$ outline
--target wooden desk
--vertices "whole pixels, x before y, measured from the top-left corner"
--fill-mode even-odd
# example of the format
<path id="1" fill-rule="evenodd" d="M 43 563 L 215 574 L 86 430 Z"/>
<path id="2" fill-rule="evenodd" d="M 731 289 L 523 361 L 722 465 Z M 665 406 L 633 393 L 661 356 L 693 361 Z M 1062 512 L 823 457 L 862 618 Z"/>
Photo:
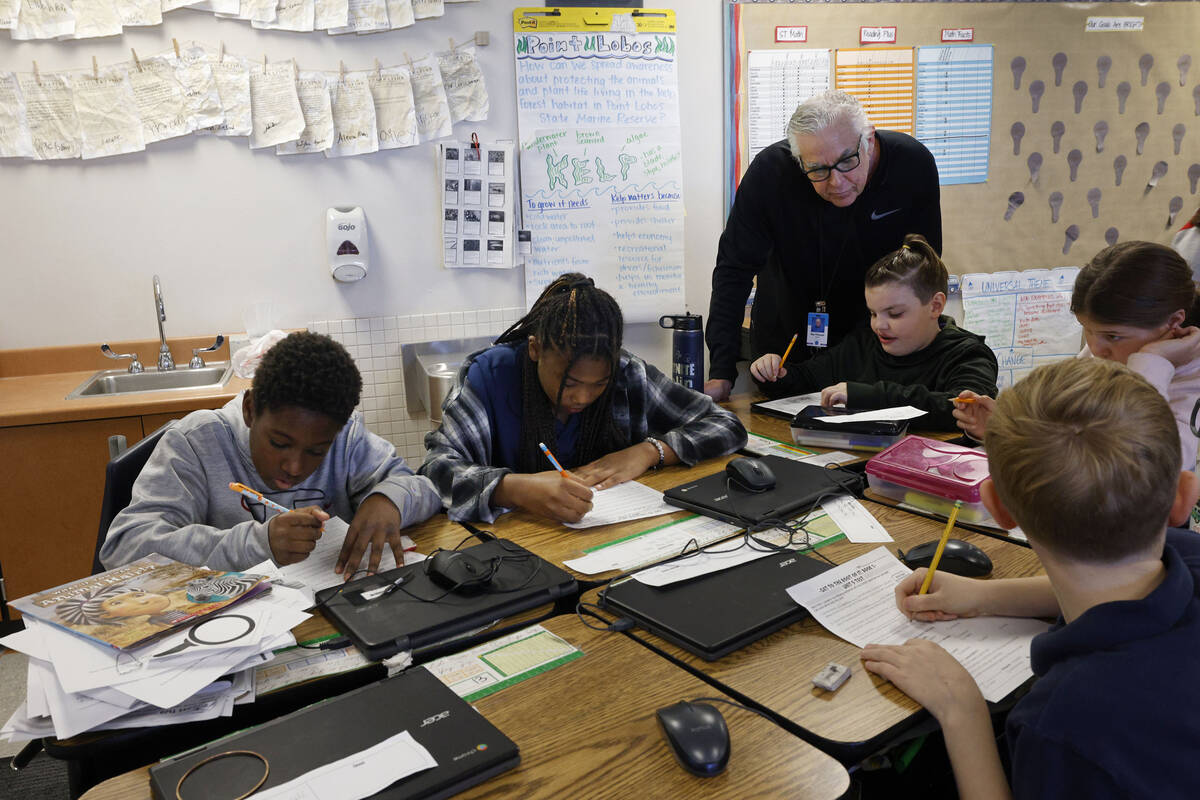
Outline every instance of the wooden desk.
<path id="1" fill-rule="evenodd" d="M 769 797 L 837 798 L 850 785 L 847 771 L 836 761 L 776 725 L 752 713 L 717 703 L 731 731 L 732 753 L 728 769 L 714 778 L 696 778 L 680 768 L 663 737 L 653 712 L 658 708 L 681 700 L 714 695 L 713 688 L 621 635 L 587 629 L 572 615 L 545 622 L 545 627 L 582 649 L 585 656 L 475 702 L 480 712 L 517 743 L 521 750 L 521 765 L 457 796 L 465 798 L 504 797 L 542 798 L 573 797 L 619 798 L 644 796 L 651 792 L 668 798 Z M 123 800 L 146 796 L 149 768 L 142 768 L 102 783 L 83 795 L 88 800 Z"/>
<path id="2" fill-rule="evenodd" d="M 921 707 L 889 683 L 863 670 L 857 647 L 830 634 L 810 617 L 717 661 L 709 662 L 638 628 L 635 637 L 698 674 L 715 681 L 729 693 L 774 712 L 789 729 L 847 763 L 859 761 L 920 720 Z M 957 528 L 954 535 L 978 546 L 989 554 L 994 564 L 993 578 L 1038 575 L 1042 569 L 1033 550 Z M 865 504 L 897 541 L 883 546 L 895 550 L 938 538 L 945 525 L 896 509 L 869 502 Z M 831 661 L 851 667 L 852 677 L 833 695 L 811 687 L 810 678 Z M 821 548 L 822 554 L 840 564 L 882 545 L 840 542 Z"/>

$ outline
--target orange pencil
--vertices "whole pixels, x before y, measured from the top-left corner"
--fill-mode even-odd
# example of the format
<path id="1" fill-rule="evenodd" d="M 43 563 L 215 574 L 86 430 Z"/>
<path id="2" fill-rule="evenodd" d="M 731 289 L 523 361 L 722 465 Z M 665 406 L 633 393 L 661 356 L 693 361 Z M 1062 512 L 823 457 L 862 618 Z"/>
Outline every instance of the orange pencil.
<path id="1" fill-rule="evenodd" d="M 978 399 L 974 397 L 965 398 L 955 397 L 954 398 L 950 398 L 950 402 L 955 403 L 975 403 Z"/>

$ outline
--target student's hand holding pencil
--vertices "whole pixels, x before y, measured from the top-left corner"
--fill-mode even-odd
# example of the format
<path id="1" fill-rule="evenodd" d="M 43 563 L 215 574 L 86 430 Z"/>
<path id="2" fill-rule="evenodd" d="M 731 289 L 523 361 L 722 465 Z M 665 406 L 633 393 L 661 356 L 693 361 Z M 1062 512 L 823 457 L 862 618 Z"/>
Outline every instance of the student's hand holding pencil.
<path id="1" fill-rule="evenodd" d="M 898 609 L 910 619 L 925 622 L 943 621 L 978 616 L 984 613 L 981 607 L 982 586 L 979 581 L 936 570 L 927 594 L 919 594 L 928 572 L 927 568 L 918 568 L 897 585 L 894 590 Z"/>
<path id="2" fill-rule="evenodd" d="M 502 478 L 492 496 L 492 506 L 524 509 L 537 515 L 563 522 L 578 522 L 592 507 L 592 489 L 571 472 L 552 470 L 533 474 L 508 473 Z"/>
<path id="3" fill-rule="evenodd" d="M 762 382 L 772 382 L 787 375 L 787 370 L 782 364 L 782 359 L 777 353 L 767 353 L 751 363 L 750 370 L 753 377 Z"/>
<path id="4" fill-rule="evenodd" d="M 954 405 L 952 415 L 957 422 L 958 427 L 971 437 L 979 441 L 983 440 L 986 429 L 986 425 L 995 407 L 995 399 L 984 395 L 979 395 L 971 391 L 964 390 L 956 397 L 949 399 Z"/>
<path id="5" fill-rule="evenodd" d="M 282 566 L 303 561 L 315 549 L 317 540 L 322 536 L 323 522 L 329 519 L 329 514 L 316 506 L 310 506 L 279 514 L 268 521 L 268 542 L 273 558 L 277 565 Z"/>

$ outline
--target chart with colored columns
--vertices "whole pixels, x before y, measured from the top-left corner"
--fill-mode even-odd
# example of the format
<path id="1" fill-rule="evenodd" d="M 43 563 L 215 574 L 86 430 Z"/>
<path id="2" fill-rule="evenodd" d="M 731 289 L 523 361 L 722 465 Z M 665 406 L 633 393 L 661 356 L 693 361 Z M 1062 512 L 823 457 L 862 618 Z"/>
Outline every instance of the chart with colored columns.
<path id="1" fill-rule="evenodd" d="M 934 154 L 942 185 L 986 182 L 988 176 L 993 75 L 993 46 L 989 44 L 917 47 L 916 137 Z"/>
<path id="2" fill-rule="evenodd" d="M 859 100 L 871 121 L 877 128 L 914 134 L 914 110 L 915 76 L 914 52 L 912 48 L 872 48 L 840 48 L 836 52 L 835 87 L 855 96 Z"/>

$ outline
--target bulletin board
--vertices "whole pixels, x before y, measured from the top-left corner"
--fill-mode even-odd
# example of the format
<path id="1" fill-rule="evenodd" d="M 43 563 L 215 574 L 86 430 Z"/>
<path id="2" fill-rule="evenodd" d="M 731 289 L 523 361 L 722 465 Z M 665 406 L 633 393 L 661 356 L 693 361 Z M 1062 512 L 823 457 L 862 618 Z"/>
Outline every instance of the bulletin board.
<path id="1" fill-rule="evenodd" d="M 751 51 L 829 49 L 832 63 L 839 48 L 875 48 L 859 42 L 862 26 L 895 26 L 895 40 L 877 48 L 941 46 L 946 29 L 971 30 L 971 45 L 992 45 L 990 132 L 985 182 L 942 184 L 941 193 L 945 261 L 956 274 L 1018 268 L 1080 265 L 1112 241 L 1135 239 L 1167 242 L 1200 203 L 1200 3 L 1185 2 L 1080 4 L 1019 2 L 837 3 L 735 3 L 729 6 L 732 101 L 731 179 L 734 185 L 749 163 L 748 61 Z M 1092 27 L 1136 27 L 1141 30 L 1087 30 L 1089 18 L 1141 20 Z M 776 139 L 785 135 L 785 117 Z"/>

